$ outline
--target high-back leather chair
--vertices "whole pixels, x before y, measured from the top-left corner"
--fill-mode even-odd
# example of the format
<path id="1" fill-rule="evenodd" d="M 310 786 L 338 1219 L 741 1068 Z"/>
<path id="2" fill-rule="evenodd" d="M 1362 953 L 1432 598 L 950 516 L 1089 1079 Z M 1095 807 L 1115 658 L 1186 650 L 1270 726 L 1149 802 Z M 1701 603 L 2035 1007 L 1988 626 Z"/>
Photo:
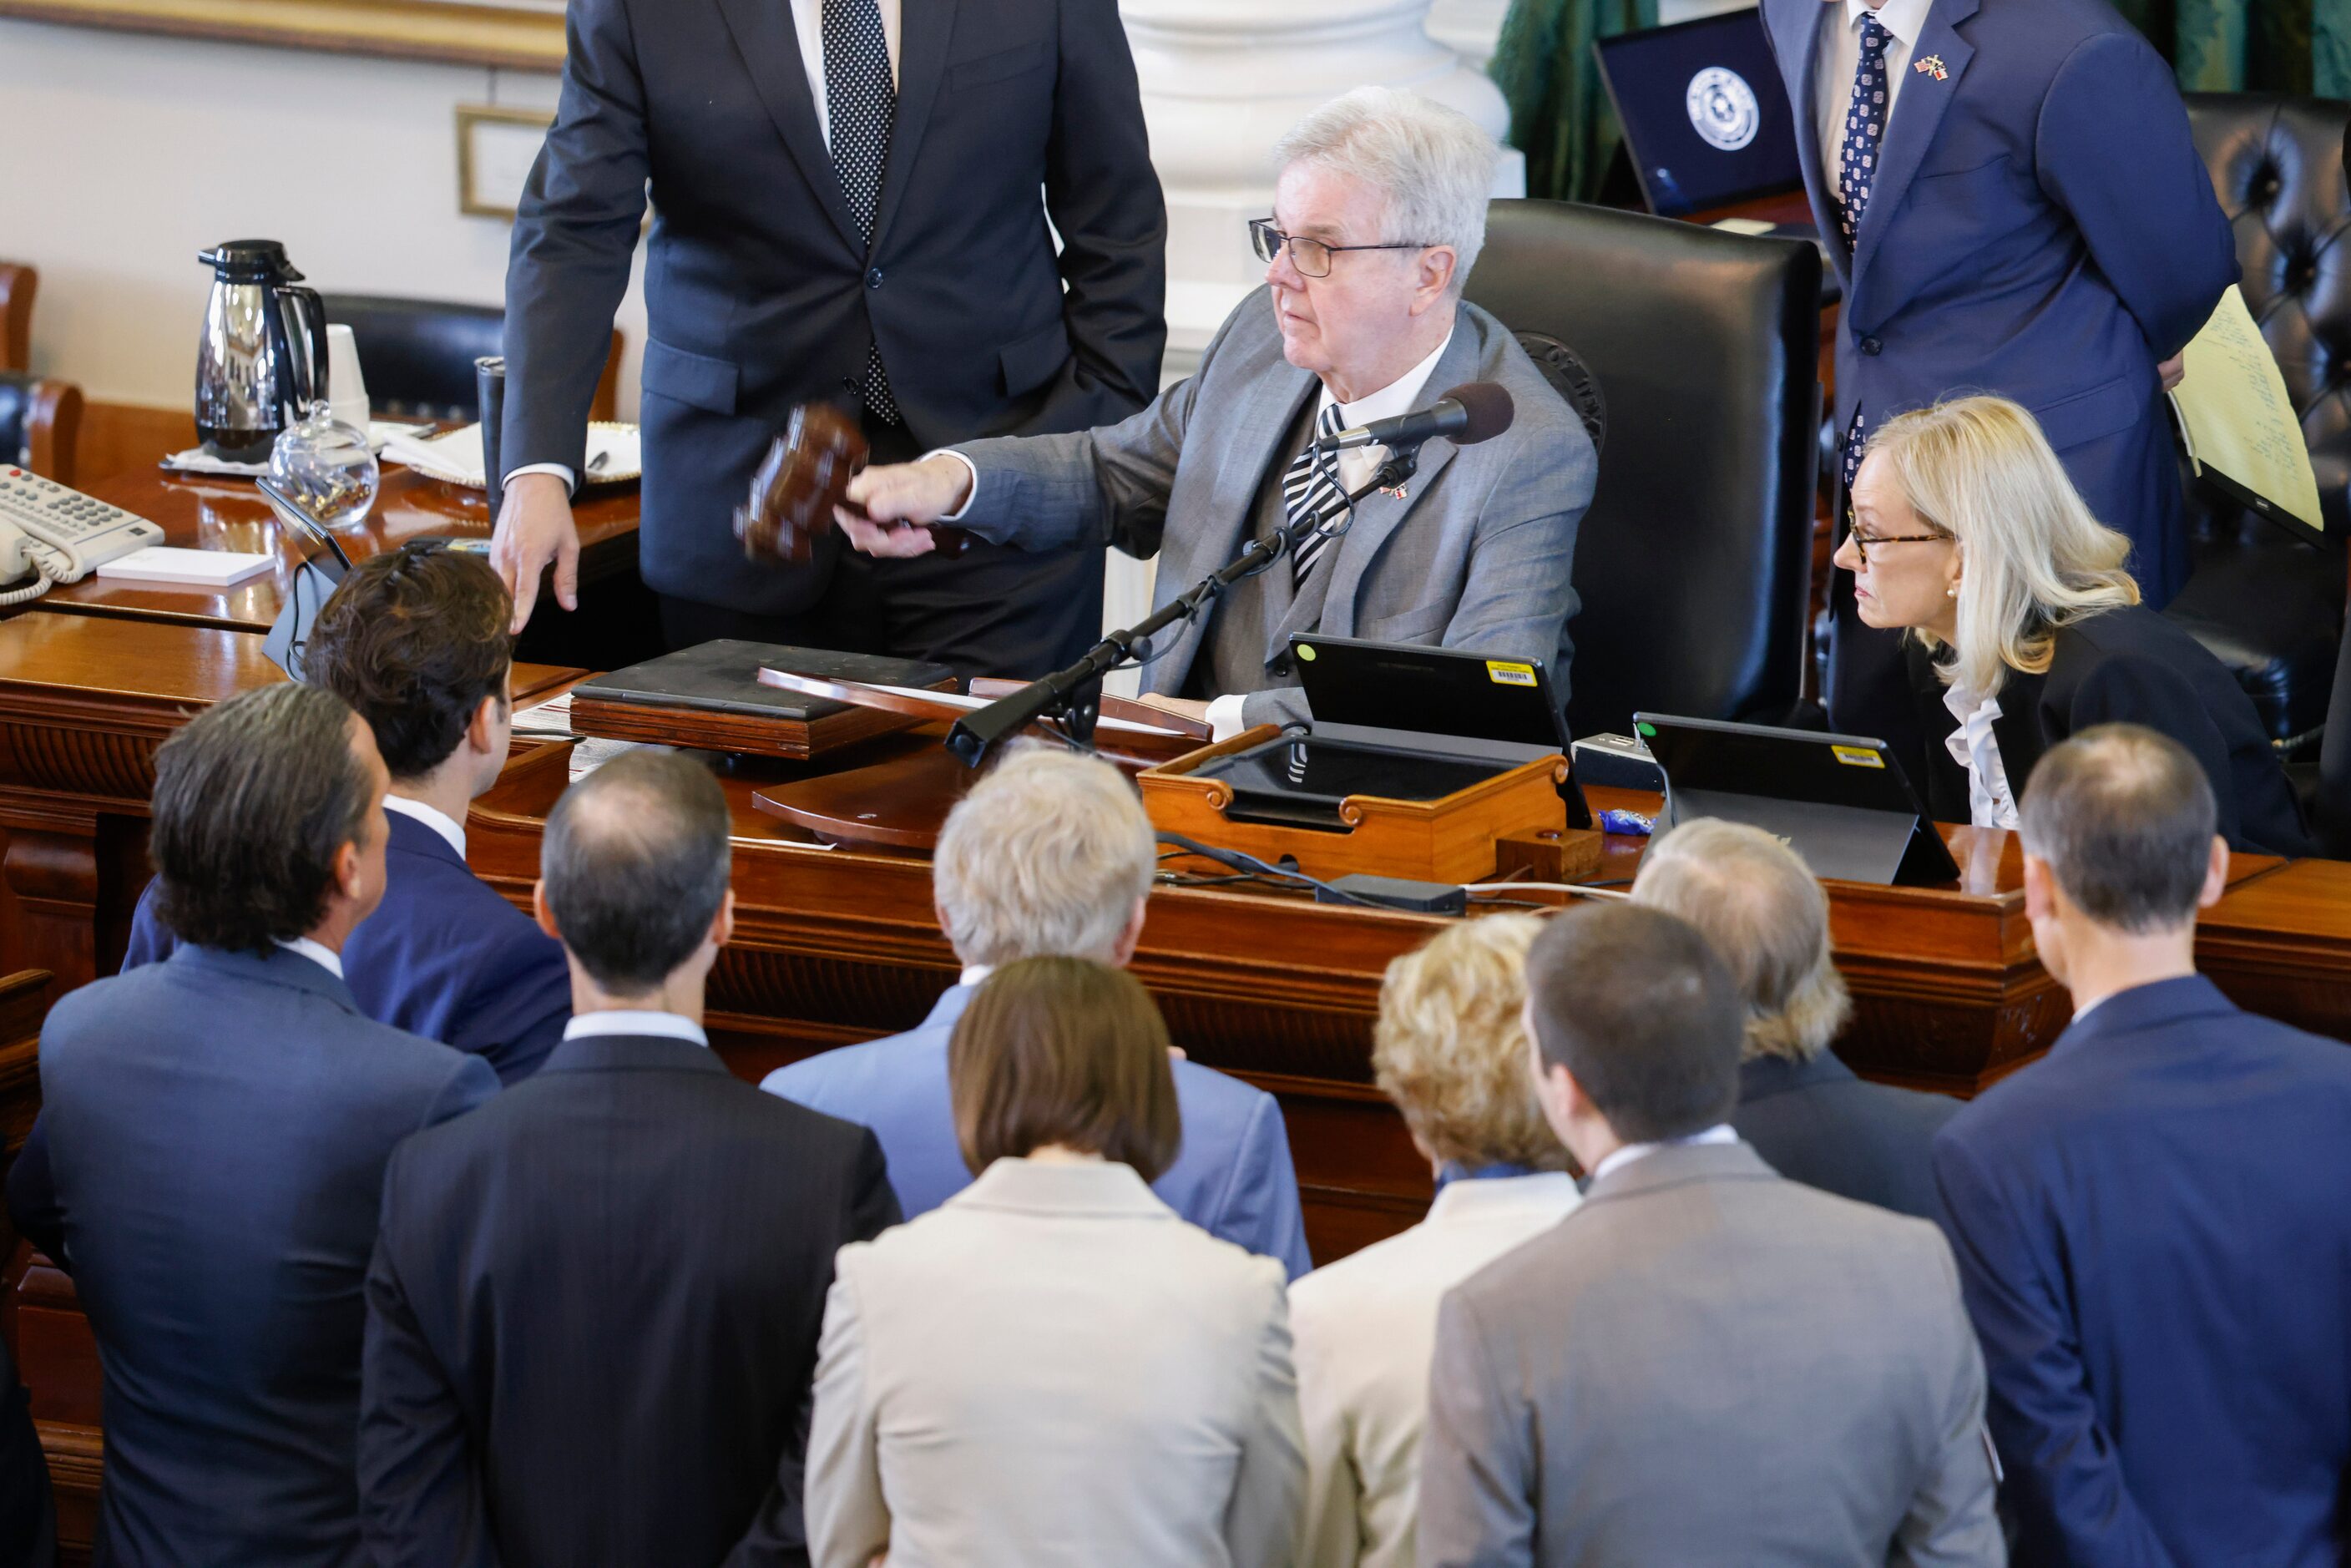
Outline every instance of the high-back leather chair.
<path id="1" fill-rule="evenodd" d="M 83 411 L 83 396 L 78 387 L 70 382 L 0 371 L 0 465 L 19 465 L 70 486 L 77 482 L 78 431 Z"/>
<path id="2" fill-rule="evenodd" d="M 0 262 L 0 371 L 25 371 L 30 369 L 29 348 L 31 313 L 38 282 L 37 271 L 28 265 Z"/>
<path id="3" fill-rule="evenodd" d="M 372 406 L 394 417 L 471 421 L 479 417 L 475 360 L 503 353 L 503 310 L 496 307 L 389 297 L 328 294 L 323 298 L 328 321 L 350 326 Z M 615 409 L 622 336 L 616 329 L 590 411 L 591 419 L 611 419 Z"/>
<path id="4" fill-rule="evenodd" d="M 2327 531 L 2339 539 L 2351 528 L 2351 193 L 2343 161 L 2351 102 L 2262 94 L 2191 94 L 2187 99 L 2192 131 L 2236 235 L 2245 300 L 2278 361 L 2310 451 Z M 2273 740 L 2292 751 L 2305 750 L 2326 720 L 2345 607 L 2346 558 L 2340 550 L 2312 548 L 2252 513 L 2191 486 L 2189 494 L 2195 564 L 2190 580 L 2166 612 L 2224 661 L 2252 694 Z"/>
<path id="5" fill-rule="evenodd" d="M 1493 203 L 1486 244 L 1464 293 L 1519 334 L 1541 364 L 1546 341 L 1565 345 L 1589 371 L 1606 415 L 1594 499 L 1581 526 L 1573 576 L 1583 607 L 1569 629 L 1574 645 L 1568 717 L 1573 733 L 1629 732 L 1635 710 L 1771 723 L 1787 716 L 1800 699 L 1813 516 L 1821 263 L 1809 243 L 1738 235 L 1667 219 L 1580 204 L 1531 200 Z"/>

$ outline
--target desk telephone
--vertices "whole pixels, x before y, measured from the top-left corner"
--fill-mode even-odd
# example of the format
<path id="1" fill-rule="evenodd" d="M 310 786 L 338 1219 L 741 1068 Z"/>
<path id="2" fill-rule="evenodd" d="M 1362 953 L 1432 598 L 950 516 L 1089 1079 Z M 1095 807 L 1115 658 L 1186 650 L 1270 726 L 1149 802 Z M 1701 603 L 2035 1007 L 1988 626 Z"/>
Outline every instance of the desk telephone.
<path id="1" fill-rule="evenodd" d="M 34 583 L 0 593 L 0 606 L 26 602 L 56 584 L 75 582 L 101 564 L 138 549 L 162 544 L 165 535 L 160 525 L 14 465 L 0 467 L 0 583 L 35 574 Z"/>

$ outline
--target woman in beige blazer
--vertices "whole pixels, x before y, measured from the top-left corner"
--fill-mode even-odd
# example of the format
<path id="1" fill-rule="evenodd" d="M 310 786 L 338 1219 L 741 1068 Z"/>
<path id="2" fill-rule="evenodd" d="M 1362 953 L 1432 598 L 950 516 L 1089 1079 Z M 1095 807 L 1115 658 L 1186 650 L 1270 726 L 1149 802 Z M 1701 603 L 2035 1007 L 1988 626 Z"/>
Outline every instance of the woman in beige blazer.
<path id="1" fill-rule="evenodd" d="M 1374 1036 L 1374 1070 L 1441 1183 L 1423 1223 L 1299 1280 L 1290 1291 L 1301 1399 L 1310 1469 L 1300 1562 L 1303 1568 L 1414 1568 L 1418 1470 L 1439 1300 L 1457 1283 L 1564 1218 L 1580 1201 L 1567 1153 L 1543 1119 L 1530 1087 L 1527 1040 L 1521 1026 L 1525 956 L 1541 924 L 1531 915 L 1491 915 L 1453 927 L 1387 968 Z"/>
<path id="2" fill-rule="evenodd" d="M 958 1140 L 977 1181 L 935 1211 L 840 1253 L 822 1335 L 807 1472 L 806 1515 L 813 1568 L 1281 1568 L 1292 1560 L 1303 1468 L 1282 1269 L 1183 1222 L 1147 1186 L 1176 1154 L 1181 1134 L 1165 1027 L 1143 988 L 1125 974 L 1081 958 L 1038 958 L 1006 966 L 985 981 L 952 1036 L 948 1066 Z"/>

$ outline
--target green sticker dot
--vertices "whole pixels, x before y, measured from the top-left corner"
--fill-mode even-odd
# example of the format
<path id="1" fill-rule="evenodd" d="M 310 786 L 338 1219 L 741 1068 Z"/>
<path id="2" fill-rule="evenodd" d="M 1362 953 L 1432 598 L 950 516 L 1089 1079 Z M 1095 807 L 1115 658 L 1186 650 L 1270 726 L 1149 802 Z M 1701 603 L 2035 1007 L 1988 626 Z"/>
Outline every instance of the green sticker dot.
<path id="1" fill-rule="evenodd" d="M 1644 737 L 1656 737 L 1656 731 L 1654 726 L 1645 722 L 1636 724 L 1636 731 Z"/>
<path id="2" fill-rule="evenodd" d="M 1297 650 L 1298 657 L 1303 662 L 1312 662 L 1317 656 L 1312 645 L 1300 644 Z"/>

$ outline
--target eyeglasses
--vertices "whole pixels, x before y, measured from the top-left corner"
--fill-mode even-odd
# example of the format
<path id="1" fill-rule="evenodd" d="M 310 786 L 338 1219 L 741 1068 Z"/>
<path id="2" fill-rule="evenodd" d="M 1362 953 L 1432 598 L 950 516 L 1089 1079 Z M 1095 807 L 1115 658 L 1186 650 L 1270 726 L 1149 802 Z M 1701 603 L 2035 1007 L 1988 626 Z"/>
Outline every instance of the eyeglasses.
<path id="1" fill-rule="evenodd" d="M 1249 220 L 1249 226 L 1255 253 L 1259 259 L 1270 264 L 1287 246 L 1291 263 L 1303 277 L 1319 278 L 1330 276 L 1332 256 L 1341 252 L 1390 250 L 1416 250 L 1429 247 L 1417 242 L 1372 245 L 1339 246 L 1309 237 L 1287 235 L 1274 227 L 1270 220 Z"/>
<path id="2" fill-rule="evenodd" d="M 1865 567 L 1869 562 L 1868 551 L 1871 547 L 1893 543 L 1949 541 L 1950 536 L 1942 534 L 1913 536 L 1867 536 L 1856 529 L 1847 535 L 1855 547 L 1861 564 Z"/>

